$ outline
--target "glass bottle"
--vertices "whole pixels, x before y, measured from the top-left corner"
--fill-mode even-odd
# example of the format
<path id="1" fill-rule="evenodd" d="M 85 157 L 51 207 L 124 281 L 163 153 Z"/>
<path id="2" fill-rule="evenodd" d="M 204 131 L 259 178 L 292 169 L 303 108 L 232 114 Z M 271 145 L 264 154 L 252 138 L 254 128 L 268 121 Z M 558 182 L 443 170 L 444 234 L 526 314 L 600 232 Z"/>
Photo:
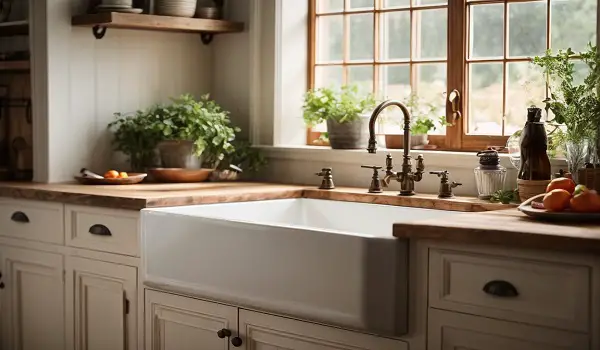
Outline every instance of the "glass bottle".
<path id="1" fill-rule="evenodd" d="M 527 121 L 523 130 L 520 141 L 521 155 L 520 159 L 521 163 L 518 175 L 518 179 L 525 180 L 550 180 L 552 175 L 550 161 L 547 152 L 548 141 L 544 123 L 541 119 L 541 109 L 534 107 L 528 108 Z"/>
<path id="2" fill-rule="evenodd" d="M 500 165 L 500 161 L 498 153 L 496 150 L 487 150 L 476 153 L 478 154 L 480 166 L 474 169 L 479 199 L 490 199 L 494 193 L 499 190 L 503 190 L 507 172 L 506 168 Z"/>

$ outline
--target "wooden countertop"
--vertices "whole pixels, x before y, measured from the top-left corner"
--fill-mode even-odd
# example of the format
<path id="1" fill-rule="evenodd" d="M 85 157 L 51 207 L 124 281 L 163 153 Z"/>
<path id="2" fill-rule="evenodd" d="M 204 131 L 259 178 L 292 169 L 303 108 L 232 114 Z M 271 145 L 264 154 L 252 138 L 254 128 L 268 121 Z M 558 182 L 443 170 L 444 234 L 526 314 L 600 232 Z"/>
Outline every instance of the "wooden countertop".
<path id="1" fill-rule="evenodd" d="M 505 210 L 474 213 L 458 213 L 443 220 L 425 220 L 417 222 L 395 223 L 393 232 L 395 237 L 413 239 L 434 239 L 457 243 L 486 244 L 525 248 L 584 252 L 596 254 L 600 254 L 600 224 L 566 223 L 552 223 L 533 220 L 520 212 L 515 208 Z"/>
<path id="2" fill-rule="evenodd" d="M 333 190 L 320 190 L 314 187 L 244 182 L 230 182 L 186 184 L 145 184 L 121 186 L 94 186 L 71 183 L 42 184 L 26 183 L 0 182 L 0 196 L 24 199 L 61 202 L 75 204 L 139 210 L 144 208 L 245 201 L 291 198 L 302 198 L 323 199 L 393 205 L 468 212 L 477 211 L 495 210 L 506 208 L 505 206 L 467 197 L 457 197 L 450 199 L 439 199 L 436 195 L 420 194 L 409 197 L 398 196 L 396 191 L 388 191 L 381 194 L 368 194 L 365 189 L 349 188 L 340 188 Z"/>

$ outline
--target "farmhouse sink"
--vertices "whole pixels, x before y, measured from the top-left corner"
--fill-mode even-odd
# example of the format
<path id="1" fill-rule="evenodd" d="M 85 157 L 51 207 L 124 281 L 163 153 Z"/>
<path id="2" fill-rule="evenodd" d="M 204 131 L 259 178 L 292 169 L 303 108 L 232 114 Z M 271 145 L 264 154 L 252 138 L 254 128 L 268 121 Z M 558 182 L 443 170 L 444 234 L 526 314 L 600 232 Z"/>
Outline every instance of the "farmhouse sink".
<path id="1" fill-rule="evenodd" d="M 394 222 L 443 217 L 452 213 L 442 211 L 381 205 L 306 199 L 284 199 L 278 200 L 202 205 L 142 210 L 144 283 L 150 286 L 176 291 L 256 309 L 382 334 L 399 335 L 406 333 L 408 273 L 406 242 L 393 238 L 392 229 Z"/>

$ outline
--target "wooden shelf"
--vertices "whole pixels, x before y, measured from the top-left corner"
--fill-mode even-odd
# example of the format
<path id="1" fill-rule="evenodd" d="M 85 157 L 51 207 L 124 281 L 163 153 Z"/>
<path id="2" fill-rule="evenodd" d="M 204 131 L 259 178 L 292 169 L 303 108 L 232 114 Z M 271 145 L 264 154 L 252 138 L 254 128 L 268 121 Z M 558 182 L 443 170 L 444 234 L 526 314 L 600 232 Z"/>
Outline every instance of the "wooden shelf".
<path id="1" fill-rule="evenodd" d="M 29 31 L 29 23 L 26 19 L 22 21 L 0 22 L 0 37 L 14 36 L 23 35 L 28 35 Z"/>
<path id="2" fill-rule="evenodd" d="M 72 25 L 90 27 L 94 28 L 94 35 L 99 39 L 104 36 L 103 31 L 107 28 L 162 31 L 197 33 L 211 36 L 215 34 L 240 32 L 244 30 L 244 24 L 239 22 L 234 22 L 222 20 L 218 20 L 190 18 L 163 16 L 140 14 L 134 14 L 111 12 L 105 13 L 89 14 L 74 16 L 72 19 Z"/>
<path id="3" fill-rule="evenodd" d="M 30 69 L 30 62 L 28 61 L 0 61 L 0 72 L 3 71 L 25 71 Z"/>

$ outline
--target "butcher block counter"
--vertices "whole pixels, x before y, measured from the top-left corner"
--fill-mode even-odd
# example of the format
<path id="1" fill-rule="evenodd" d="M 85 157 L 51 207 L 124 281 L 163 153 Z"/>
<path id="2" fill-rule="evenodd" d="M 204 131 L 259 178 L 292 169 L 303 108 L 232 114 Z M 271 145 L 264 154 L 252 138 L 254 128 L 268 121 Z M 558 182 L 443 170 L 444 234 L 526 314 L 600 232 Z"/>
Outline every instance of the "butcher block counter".
<path id="1" fill-rule="evenodd" d="M 234 182 L 184 184 L 145 184 L 122 186 L 93 186 L 70 183 L 42 184 L 28 183 L 0 182 L 0 197 L 53 202 L 118 209 L 140 210 L 145 208 L 292 198 L 308 198 L 392 205 L 456 211 L 456 214 L 444 220 L 437 220 L 400 222 L 394 225 L 394 237 L 413 239 L 432 239 L 464 243 L 496 244 L 541 249 L 573 250 L 600 253 L 600 225 L 588 224 L 556 224 L 534 221 L 517 211 L 514 205 L 505 205 L 483 201 L 469 197 L 456 197 L 449 199 L 440 199 L 434 194 L 419 194 L 409 197 L 398 196 L 396 191 L 388 191 L 381 194 L 370 194 L 359 188 L 338 188 L 334 190 L 320 190 L 315 187 L 261 183 Z"/>

